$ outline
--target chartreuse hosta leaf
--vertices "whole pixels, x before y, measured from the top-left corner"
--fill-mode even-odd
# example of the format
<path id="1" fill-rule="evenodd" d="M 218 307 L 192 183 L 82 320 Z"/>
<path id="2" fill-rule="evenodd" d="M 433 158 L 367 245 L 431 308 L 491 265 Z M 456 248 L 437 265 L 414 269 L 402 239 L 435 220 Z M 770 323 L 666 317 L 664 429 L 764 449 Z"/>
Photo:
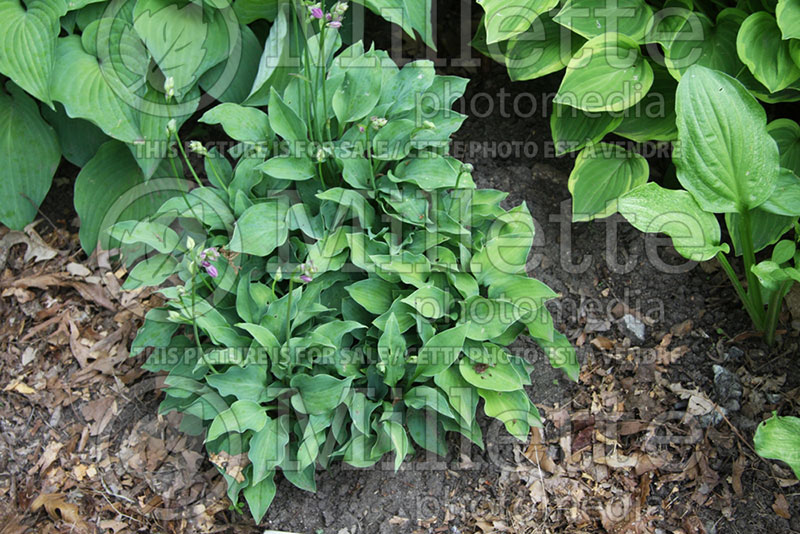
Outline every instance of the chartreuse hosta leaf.
<path id="1" fill-rule="evenodd" d="M 38 107 L 34 100 L 12 82 L 8 82 L 5 88 L 8 94 L 0 87 L 0 153 L 4 162 L 0 168 L 0 193 L 4 200 L 0 209 L 0 222 L 13 229 L 21 229 L 36 217 L 38 207 L 44 199 L 49 189 L 61 156 L 55 132 L 40 116 Z"/>
<path id="2" fill-rule="evenodd" d="M 533 415 L 532 411 L 535 410 L 524 390 L 519 390 L 507 392 L 499 392 L 486 389 L 478 389 L 478 393 L 484 399 L 484 411 L 487 416 L 496 418 L 503 422 L 509 433 L 521 440 L 526 440 L 531 426 L 542 426 L 537 416 Z"/>
<path id="3" fill-rule="evenodd" d="M 478 0 L 485 13 L 484 20 L 487 37 L 487 43 L 491 44 L 510 39 L 527 30 L 541 13 L 546 13 L 559 3 L 555 0 Z"/>
<path id="4" fill-rule="evenodd" d="M 690 193 L 680 190 L 669 190 L 651 182 L 636 188 L 621 196 L 618 207 L 620 213 L 635 227 L 644 232 L 666 234 L 672 238 L 675 249 L 683 256 L 695 261 L 704 261 L 712 258 L 720 251 L 729 252 L 728 246 L 720 243 L 721 232 L 716 217 L 711 213 L 704 211 Z"/>
<path id="5" fill-rule="evenodd" d="M 757 207 L 771 196 L 778 176 L 780 165 L 777 145 L 769 135 L 766 126 L 766 116 L 763 108 L 740 83 L 728 76 L 701 66 L 694 66 L 686 72 L 678 87 L 676 109 L 679 144 L 673 158 L 681 185 L 693 195 L 703 210 L 714 212 L 739 212 Z"/>
<path id="6" fill-rule="evenodd" d="M 754 444 L 756 452 L 764 458 L 780 460 L 788 464 L 792 469 L 797 477 L 800 478 L 800 418 L 795 417 L 781 416 L 774 414 L 771 418 L 759 424 L 754 437 Z"/>
<path id="7" fill-rule="evenodd" d="M 747 66 L 755 78 L 772 92 L 776 92 L 784 89 L 800 78 L 800 69 L 793 60 L 790 54 L 788 41 L 784 41 L 777 23 L 774 17 L 766 11 L 760 11 L 749 16 L 742 24 L 737 36 L 736 46 L 738 54 L 743 63 Z"/>
<path id="8" fill-rule="evenodd" d="M 24 3 L 19 0 L 0 0 L 0 48 L 3 52 L 0 56 L 0 73 L 7 75 L 18 85 L 38 99 L 52 106 L 50 91 L 51 80 L 55 62 L 55 50 L 57 38 L 61 30 L 59 18 L 65 14 L 67 9 L 64 0 L 34 0 Z"/>
<path id="9" fill-rule="evenodd" d="M 576 54 L 571 61 L 554 100 L 555 103 L 564 104 L 589 112 L 622 111 L 637 103 L 648 92 L 653 81 L 653 70 L 649 63 L 640 53 L 638 44 L 628 37 L 620 34 L 604 34 L 589 40 Z"/>
<path id="10" fill-rule="evenodd" d="M 555 17 L 555 21 L 588 39 L 610 33 L 617 33 L 625 35 L 637 42 L 642 43 L 654 23 L 653 9 L 642 0 L 607 0 L 599 2 L 595 0 L 568 0 Z"/>
<path id="11" fill-rule="evenodd" d="M 580 153 L 569 179 L 568 186 L 573 199 L 573 221 L 585 221 L 609 216 L 617 211 L 617 200 L 623 194 L 647 182 L 649 174 L 649 167 L 646 160 L 641 155 L 631 152 L 620 146 L 601 143 L 586 148 Z"/>
<path id="12" fill-rule="evenodd" d="M 800 2 L 797 0 L 779 0 L 775 12 L 777 23 L 781 31 L 782 38 L 787 40 L 790 39 L 800 39 Z"/>
<path id="13" fill-rule="evenodd" d="M 565 68 L 573 55 L 583 44 L 586 40 L 574 34 L 565 37 L 566 29 L 559 25 L 548 13 L 542 12 L 527 30 L 511 38 L 504 53 L 504 59 L 510 78 L 515 81 L 538 78 Z"/>

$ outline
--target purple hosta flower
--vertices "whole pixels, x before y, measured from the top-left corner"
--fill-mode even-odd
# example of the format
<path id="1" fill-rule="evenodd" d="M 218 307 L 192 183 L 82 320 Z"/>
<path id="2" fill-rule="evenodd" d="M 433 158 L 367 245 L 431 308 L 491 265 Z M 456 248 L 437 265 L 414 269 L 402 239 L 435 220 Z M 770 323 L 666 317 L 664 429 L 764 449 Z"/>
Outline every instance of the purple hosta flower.
<path id="1" fill-rule="evenodd" d="M 312 18 L 317 19 L 322 19 L 324 15 L 323 11 L 319 3 L 309 7 L 310 14 Z"/>
<path id="2" fill-rule="evenodd" d="M 313 279 L 313 278 L 307 275 L 304 274 L 299 277 L 301 281 L 302 281 L 305 283 L 310 283 Z"/>
<path id="3" fill-rule="evenodd" d="M 335 29 L 337 29 L 341 28 L 342 24 L 341 21 L 335 20 L 328 23 L 328 27 Z"/>
<path id="4" fill-rule="evenodd" d="M 298 278 L 304 283 L 310 283 L 313 279 L 313 275 L 319 270 L 316 268 L 311 260 L 308 261 L 299 265 L 300 274 Z"/>
<path id="5" fill-rule="evenodd" d="M 218 259 L 220 255 L 216 247 L 210 247 L 205 249 L 201 252 L 200 257 L 201 261 L 208 259 L 214 261 Z"/>
<path id="6" fill-rule="evenodd" d="M 358 127 L 358 129 L 360 133 L 364 133 L 366 130 L 365 126 L 363 124 L 359 124 Z"/>
<path id="7" fill-rule="evenodd" d="M 207 274 L 213 278 L 217 277 L 219 273 L 215 266 L 213 265 L 208 261 L 202 261 L 201 266 L 206 270 Z"/>

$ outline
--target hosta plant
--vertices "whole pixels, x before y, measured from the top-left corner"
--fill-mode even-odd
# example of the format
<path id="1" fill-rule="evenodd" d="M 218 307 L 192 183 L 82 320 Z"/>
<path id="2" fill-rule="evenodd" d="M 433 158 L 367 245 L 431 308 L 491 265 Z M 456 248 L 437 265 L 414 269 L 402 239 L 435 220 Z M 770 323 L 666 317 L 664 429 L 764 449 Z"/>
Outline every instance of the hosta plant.
<path id="1" fill-rule="evenodd" d="M 800 259 L 794 240 L 800 214 L 800 179 L 796 174 L 798 126 L 790 121 L 782 121 L 776 126 L 767 124 L 764 110 L 741 83 L 724 74 L 701 66 L 692 66 L 680 82 L 676 97 L 677 137 L 673 158 L 681 189 L 668 189 L 648 181 L 648 165 L 644 158 L 621 155 L 614 145 L 592 145 L 593 158 L 579 160 L 569 181 L 576 206 L 583 206 L 587 212 L 606 215 L 618 211 L 635 227 L 646 232 L 662 232 L 672 237 L 675 249 L 686 258 L 699 261 L 716 258 L 730 279 L 755 326 L 772 342 L 783 300 L 794 281 L 800 281 L 800 272 L 795 267 Z M 619 191 L 619 200 L 607 198 L 591 187 L 592 178 L 600 182 L 602 173 L 591 174 L 590 169 L 601 161 L 616 164 L 619 175 L 626 174 L 629 191 Z M 731 251 L 742 258 L 746 283 L 741 283 L 727 256 Z M 717 214 L 723 215 L 731 244 L 723 242 Z M 755 255 L 773 245 L 771 255 L 759 264 Z"/>
<path id="2" fill-rule="evenodd" d="M 771 418 L 760 423 L 755 433 L 754 440 L 755 451 L 763 458 L 781 460 L 790 466 L 796 477 L 800 479 L 800 418 L 789 416 L 779 416 L 774 412 Z"/>
<path id="3" fill-rule="evenodd" d="M 62 158 L 80 168 L 90 167 L 90 173 L 79 178 L 75 186 L 76 208 L 82 221 L 94 230 L 81 232 L 81 244 L 88 254 L 95 248 L 99 233 L 96 228 L 106 216 L 105 208 L 126 194 L 130 187 L 151 188 L 152 198 L 141 198 L 135 211 L 152 212 L 163 193 L 149 183 L 150 177 L 161 175 L 170 140 L 165 125 L 175 119 L 178 128 L 201 108 L 217 101 L 256 106 L 267 104 L 272 87 L 283 91 L 296 70 L 308 27 L 297 23 L 296 12 L 304 15 L 314 6 L 327 13 L 340 3 L 285 0 L 0 0 L 0 130 L 7 133 L 0 142 L 0 194 L 5 199 L 0 211 L 0 223 L 18 229 L 33 220 Z M 417 33 L 433 48 L 430 0 L 411 3 L 394 0 L 355 0 L 360 14 L 364 6 L 400 26 L 409 34 Z M 100 148 L 113 140 L 112 144 L 126 146 L 127 156 L 117 148 Z"/>
<path id="4" fill-rule="evenodd" d="M 525 204 L 506 211 L 500 205 L 505 193 L 475 188 L 470 167 L 446 155 L 449 138 L 465 118 L 449 108 L 464 90 L 465 79 L 435 75 L 431 61 L 416 61 L 398 69 L 385 53 L 355 44 L 340 52 L 339 33 L 314 12 L 320 31 L 308 40 L 301 70 L 282 91 L 271 90 L 267 112 L 228 103 L 209 110 L 200 120 L 219 125 L 240 144 L 229 155 L 236 163 L 196 142 L 191 147 L 205 158 L 207 181 L 198 176 L 196 188 L 168 200 L 148 219 L 116 222 L 109 230 L 136 261 L 125 284 L 127 288 L 163 284 L 164 306 L 150 311 L 132 346 L 132 355 L 153 347 L 144 368 L 167 373 L 161 411 L 181 411 L 184 431 L 204 435 L 207 451 L 228 484 L 228 494 L 235 509 L 241 509 L 240 492 L 258 522 L 276 494 L 275 474 L 308 491 L 315 489 L 315 471 L 337 461 L 367 468 L 390 454 L 395 470 L 417 447 L 445 455 L 445 433 L 455 431 L 484 446 L 476 408 L 501 421 L 512 435 L 525 440 L 531 426 L 541 424 L 539 414 L 523 388 L 530 383 L 531 363 L 512 354 L 507 346 L 526 331 L 545 351 L 551 363 L 575 378 L 578 370 L 572 347 L 555 328 L 544 303 L 556 293 L 526 274 L 525 266 L 533 238 L 534 224 Z"/>

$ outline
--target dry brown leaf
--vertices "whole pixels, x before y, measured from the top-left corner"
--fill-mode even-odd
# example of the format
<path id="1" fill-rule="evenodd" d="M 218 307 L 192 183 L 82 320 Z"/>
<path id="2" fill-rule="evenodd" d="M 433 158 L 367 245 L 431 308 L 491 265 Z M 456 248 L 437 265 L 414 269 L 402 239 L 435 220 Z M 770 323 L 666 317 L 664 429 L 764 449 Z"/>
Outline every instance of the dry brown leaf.
<path id="1" fill-rule="evenodd" d="M 789 505 L 787 500 L 783 494 L 775 493 L 775 501 L 772 506 L 773 511 L 779 516 L 787 520 L 791 518 L 791 514 L 789 510 Z"/>
<path id="2" fill-rule="evenodd" d="M 733 463 L 732 469 L 731 484 L 734 492 L 737 497 L 741 497 L 743 494 L 742 480 L 741 479 L 743 473 L 746 466 L 746 457 L 741 453 Z"/>
<path id="3" fill-rule="evenodd" d="M 40 236 L 33 229 L 34 223 L 25 228 L 27 234 L 20 231 L 9 231 L 0 241 L 0 269 L 4 268 L 7 260 L 8 253 L 13 245 L 23 243 L 27 245 L 26 251 L 23 257 L 25 263 L 32 259 L 36 262 L 45 261 L 53 258 L 59 253 L 44 242 Z"/>
<path id="4" fill-rule="evenodd" d="M 601 350 L 610 351 L 614 348 L 615 344 L 612 340 L 606 337 L 602 336 L 598 336 L 590 341 L 591 345 Z"/>
<path id="5" fill-rule="evenodd" d="M 249 464 L 249 459 L 245 453 L 233 456 L 223 450 L 218 454 L 212 453 L 209 458 L 211 462 L 224 470 L 228 475 L 232 477 L 238 482 L 243 482 L 245 479 L 243 472 L 244 468 Z"/>
<path id="6" fill-rule="evenodd" d="M 14 391 L 21 394 L 26 395 L 31 395 L 36 393 L 36 390 L 27 385 L 20 379 L 16 379 L 7 385 L 2 391 Z"/>
<path id="7" fill-rule="evenodd" d="M 61 520 L 73 526 L 76 530 L 87 531 L 87 526 L 80 516 L 78 507 L 76 504 L 65 502 L 63 493 L 54 493 L 52 494 L 40 494 L 31 504 L 31 510 L 36 513 L 43 507 L 53 521 L 57 521 Z"/>
<path id="8" fill-rule="evenodd" d="M 556 468 L 555 464 L 551 458 L 546 454 L 547 447 L 542 442 L 542 437 L 539 428 L 534 427 L 532 429 L 530 442 L 524 454 L 532 463 L 549 473 L 553 473 Z"/>
<path id="9" fill-rule="evenodd" d="M 683 337 L 688 334 L 692 331 L 694 325 L 692 319 L 687 319 L 681 323 L 674 325 L 670 330 L 672 335 L 676 337 Z"/>
<path id="10" fill-rule="evenodd" d="M 37 467 L 39 467 L 40 474 L 44 474 L 56 459 L 60 450 L 63 448 L 63 444 L 56 442 L 50 442 L 37 463 Z"/>

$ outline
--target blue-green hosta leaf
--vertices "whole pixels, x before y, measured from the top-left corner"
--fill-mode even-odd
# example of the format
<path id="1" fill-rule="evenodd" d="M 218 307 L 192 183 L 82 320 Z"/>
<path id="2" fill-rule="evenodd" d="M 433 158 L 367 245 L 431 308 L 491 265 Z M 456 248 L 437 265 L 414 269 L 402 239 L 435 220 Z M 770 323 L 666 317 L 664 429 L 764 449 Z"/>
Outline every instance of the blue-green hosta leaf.
<path id="1" fill-rule="evenodd" d="M 679 84 L 676 105 L 679 144 L 673 156 L 680 184 L 692 194 L 704 210 L 714 212 L 739 212 L 757 207 L 772 195 L 780 168 L 778 148 L 766 129 L 766 116 L 763 108 L 739 82 L 726 75 L 701 66 L 694 66 L 687 71 Z"/>
<path id="2" fill-rule="evenodd" d="M 313 375 L 297 374 L 290 380 L 291 387 L 298 389 L 304 407 L 308 414 L 317 415 L 329 413 L 342 403 L 349 392 L 353 378 L 340 379 L 324 374 Z"/>
<path id="3" fill-rule="evenodd" d="M 800 77 L 800 69 L 793 60 L 790 54 L 788 42 L 782 39 L 780 30 L 774 17 L 766 11 L 760 11 L 749 16 L 742 25 L 738 33 L 736 42 L 738 55 L 742 61 L 749 69 L 755 78 L 772 92 L 776 92 L 786 88 Z"/>
<path id="4" fill-rule="evenodd" d="M 144 323 L 137 333 L 136 337 L 132 343 L 130 352 L 131 356 L 135 356 L 148 347 L 153 347 L 158 348 L 169 347 L 175 333 L 180 326 L 179 324 L 167 321 L 168 311 L 164 308 L 154 308 L 147 312 Z M 149 368 L 142 366 L 147 370 L 154 372 L 171 369 L 174 365 L 167 367 Z"/>
<path id="5" fill-rule="evenodd" d="M 406 405 L 412 408 L 419 410 L 430 409 L 444 416 L 453 418 L 454 416 L 447 400 L 439 389 L 428 386 L 417 386 L 407 391 L 403 399 Z"/>
<path id="6" fill-rule="evenodd" d="M 468 173 L 462 173 L 461 164 L 452 158 L 439 156 L 432 153 L 422 153 L 420 157 L 412 159 L 406 164 L 401 164 L 394 174 L 390 173 L 389 178 L 396 183 L 409 182 L 426 191 L 455 187 L 457 181 L 460 186 L 467 187 L 473 182 Z M 462 175 L 459 181 L 459 173 Z"/>
<path id="7" fill-rule="evenodd" d="M 0 72 L 8 76 L 18 85 L 40 100 L 52 106 L 50 91 L 51 78 L 55 64 L 55 50 L 57 38 L 61 29 L 58 19 L 66 13 L 66 6 L 62 0 L 33 0 L 24 4 L 19 0 L 0 0 Z"/>
<path id="8" fill-rule="evenodd" d="M 255 483 L 253 482 L 243 490 L 243 494 L 248 504 L 252 516 L 256 523 L 259 524 L 267 511 L 276 493 L 276 486 L 274 480 L 274 471 L 271 471 L 269 475 L 265 477 L 259 482 Z"/>
<path id="9" fill-rule="evenodd" d="M 573 199 L 573 221 L 587 221 L 597 218 L 608 217 L 617 211 L 617 203 L 620 196 L 640 185 L 647 182 L 649 175 L 649 167 L 646 160 L 641 155 L 631 152 L 620 146 L 601 143 L 586 148 L 580 153 L 569 179 L 568 187 Z"/>
<path id="10" fill-rule="evenodd" d="M 672 238 L 675 249 L 686 258 L 696 261 L 705 261 L 712 258 L 720 251 L 729 252 L 728 244 L 720 244 L 721 234 L 719 224 L 714 214 L 704 211 L 691 194 L 681 190 L 669 190 L 651 182 L 636 188 L 625 194 L 619 199 L 619 211 L 632 225 L 641 231 L 651 233 L 659 232 L 666 234 Z"/>
<path id="11" fill-rule="evenodd" d="M 580 49 L 570 62 L 554 101 L 555 103 L 566 104 L 588 112 L 619 111 L 625 110 L 640 101 L 649 90 L 653 82 L 654 75 L 650 63 L 640 53 L 638 44 L 627 36 L 609 33 L 591 39 Z"/>
<path id="12" fill-rule="evenodd" d="M 609 33 L 617 33 L 625 35 L 639 43 L 643 43 L 654 22 L 653 9 L 642 0 L 607 0 L 598 2 L 597 0 L 568 0 L 555 17 L 555 21 L 588 39 Z"/>
<path id="13" fill-rule="evenodd" d="M 6 88 L 10 95 L 0 89 L 0 153 L 3 162 L 0 166 L 0 194 L 4 200 L 0 209 L 0 222 L 13 229 L 21 229 L 36 217 L 38 207 L 44 199 L 49 189 L 61 155 L 55 131 L 41 118 L 37 104 L 25 92 L 11 82 L 7 82 Z"/>
<path id="14" fill-rule="evenodd" d="M 242 24 L 249 24 L 257 20 L 263 19 L 271 22 L 274 21 L 278 13 L 278 9 L 280 2 L 279 0 L 237 0 L 233 5 L 234 11 Z"/>
<path id="15" fill-rule="evenodd" d="M 364 5 L 376 14 L 402 28 L 408 36 L 415 37 L 414 31 L 418 32 L 425 44 L 436 51 L 436 45 L 433 39 L 432 18 L 432 0 L 355 0 L 359 3 Z"/>
<path id="16" fill-rule="evenodd" d="M 344 79 L 335 92 L 332 101 L 333 109 L 342 128 L 345 123 L 357 121 L 367 116 L 378 102 L 381 96 L 382 70 L 380 61 L 377 56 L 365 55 L 348 65 Z"/>
<path id="17" fill-rule="evenodd" d="M 428 60 L 419 60 L 405 64 L 401 69 L 382 82 L 381 98 L 378 104 L 390 106 L 390 111 L 386 113 L 387 118 L 391 118 L 396 115 L 415 108 L 419 101 L 420 97 L 433 83 L 435 76 L 433 63 Z"/>
<path id="18" fill-rule="evenodd" d="M 218 437 L 231 432 L 240 433 L 250 430 L 257 432 L 263 428 L 267 421 L 266 409 L 255 402 L 247 400 L 238 400 L 231 405 L 229 409 L 221 413 L 214 419 L 209 428 L 206 438 L 206 442 L 210 442 Z"/>
<path id="19" fill-rule="evenodd" d="M 260 430 L 255 433 L 250 441 L 250 448 L 248 452 L 248 456 L 253 465 L 252 482 L 256 483 L 270 476 L 276 467 L 282 464 L 286 455 L 286 446 L 289 441 L 289 435 L 286 426 L 288 416 L 282 416 L 276 419 L 269 418 Z"/>
<path id="20" fill-rule="evenodd" d="M 226 134 L 237 141 L 255 144 L 268 142 L 274 138 L 274 134 L 270 126 L 267 114 L 258 109 L 231 103 L 221 103 L 207 111 L 198 121 L 209 124 L 221 124 Z"/>
<path id="21" fill-rule="evenodd" d="M 503 422 L 508 432 L 524 442 L 527 438 L 531 425 L 538 422 L 531 416 L 531 412 L 534 408 L 524 390 L 505 392 L 499 392 L 488 390 L 478 389 L 478 393 L 484 400 L 484 411 L 487 416 L 495 418 Z"/>
<path id="22" fill-rule="evenodd" d="M 121 92 L 118 86 L 112 87 L 108 81 L 117 79 L 116 72 L 106 73 L 114 67 L 105 63 L 98 64 L 97 57 L 85 51 L 78 35 L 67 36 L 59 39 L 56 49 L 56 60 L 51 88 L 53 99 L 62 103 L 70 117 L 88 119 L 99 127 L 108 135 L 116 139 L 130 143 L 143 142 L 137 112 L 131 105 L 120 97 Z"/>
<path id="23" fill-rule="evenodd" d="M 665 47 L 665 63 L 673 77 L 679 80 L 692 65 L 700 65 L 735 76 L 743 66 L 736 51 L 737 34 L 747 14 L 739 9 L 725 9 L 718 15 L 715 23 L 701 13 L 697 12 L 692 13 L 686 23 L 675 34 L 671 41 Z"/>
<path id="24" fill-rule="evenodd" d="M 131 270 L 124 283 L 122 288 L 126 290 L 131 290 L 145 286 L 155 286 L 159 285 L 178 270 L 178 262 L 173 256 L 164 254 L 157 254 L 140 262 Z"/>
<path id="25" fill-rule="evenodd" d="M 774 414 L 771 418 L 759 424 L 754 437 L 754 444 L 756 452 L 764 458 L 780 460 L 788 464 L 792 469 L 797 477 L 800 478 L 800 419 L 796 417 L 785 417 Z"/>
<path id="26" fill-rule="evenodd" d="M 227 19 L 222 10 L 206 9 L 201 5 L 190 3 L 180 6 L 170 0 L 137 0 L 133 13 L 133 25 L 165 77 L 173 77 L 175 84 L 175 94 L 179 101 L 195 85 L 206 71 L 227 58 L 235 43 L 229 41 L 229 25 L 236 39 L 240 39 L 238 22 Z"/>
<path id="27" fill-rule="evenodd" d="M 233 103 L 243 103 L 249 95 L 259 67 L 262 46 L 258 38 L 250 28 L 242 24 L 239 28 L 241 35 L 241 40 L 235 41 L 229 58 L 207 71 L 199 80 L 200 87 L 207 93 L 220 102 Z M 234 11 L 241 2 L 237 1 L 234 5 Z"/>
<path id="28" fill-rule="evenodd" d="M 434 286 L 430 285 L 421 287 L 403 299 L 401 301 L 411 306 L 422 316 L 428 319 L 439 319 L 448 313 L 452 299 L 448 293 Z"/>
<path id="29" fill-rule="evenodd" d="M 406 432 L 402 425 L 395 421 L 388 420 L 382 423 L 383 430 L 389 436 L 393 450 L 396 454 L 394 466 L 397 472 L 404 459 L 413 449 L 411 446 Z"/>
<path id="30" fill-rule="evenodd" d="M 485 13 L 484 20 L 487 38 L 487 45 L 508 40 L 527 30 L 541 13 L 546 13 L 558 4 L 557 0 L 478 0 Z"/>
<path id="31" fill-rule="evenodd" d="M 779 150 L 781 166 L 794 172 L 795 174 L 800 175 L 800 125 L 790 119 L 783 118 L 770 122 L 767 126 L 767 130 L 771 137 L 777 142 Z"/>
<path id="32" fill-rule="evenodd" d="M 378 355 L 383 365 L 384 382 L 390 387 L 394 387 L 405 372 L 406 354 L 407 344 L 400 330 L 400 326 L 394 313 L 390 313 L 385 325 L 384 330 L 378 341 Z"/>
<path id="33" fill-rule="evenodd" d="M 284 243 L 288 236 L 288 227 L 286 223 L 287 204 L 278 200 L 269 200 L 247 208 L 236 223 L 229 247 L 231 251 L 251 254 L 262 257 L 267 256 Z"/>
<path id="34" fill-rule="evenodd" d="M 305 157 L 277 156 L 269 159 L 256 167 L 266 174 L 272 177 L 280 180 L 301 181 L 308 180 L 314 177 L 316 173 L 316 169 L 312 161 Z"/>
<path id="35" fill-rule="evenodd" d="M 571 58 L 585 42 L 583 38 L 566 30 L 556 22 L 552 18 L 548 13 L 541 13 L 527 30 L 517 35 L 510 40 L 504 54 L 504 59 L 510 78 L 515 81 L 539 78 L 566 68 Z"/>
<path id="36" fill-rule="evenodd" d="M 81 219 L 80 238 L 82 248 L 88 253 L 92 252 L 100 239 L 103 248 L 109 249 L 113 243 L 109 238 L 105 230 L 119 221 L 140 220 L 151 215 L 170 197 L 185 194 L 185 183 L 176 179 L 162 179 L 145 182 L 143 174 L 126 145 L 112 140 L 101 146 L 95 155 L 81 171 L 76 179 L 74 200 L 76 210 Z"/>
<path id="37" fill-rule="evenodd" d="M 417 358 L 418 365 L 417 366 L 416 375 L 427 377 L 434 376 L 446 369 L 455 362 L 463 347 L 468 327 L 467 325 L 458 325 L 458 326 L 439 332 L 428 340 L 419 351 Z"/>
<path id="38" fill-rule="evenodd" d="M 273 87 L 271 90 L 269 110 L 269 119 L 272 130 L 292 145 L 299 145 L 305 143 L 308 137 L 308 131 L 306 123 L 297 114 L 291 107 L 287 105 Z M 289 151 L 296 156 L 301 156 L 305 150 L 305 146 L 292 146 Z"/>
<path id="39" fill-rule="evenodd" d="M 361 226 L 365 228 L 369 228 L 373 225 L 376 215 L 374 209 L 360 192 L 338 187 L 331 188 L 316 194 L 317 198 L 332 202 L 338 205 L 336 219 L 349 222 L 352 219 L 357 218 Z"/>
<path id="40" fill-rule="evenodd" d="M 180 241 L 178 234 L 169 227 L 159 223 L 153 222 L 132 220 L 118 222 L 109 227 L 108 232 L 112 238 L 126 244 L 134 244 L 141 243 L 162 253 L 171 253 L 178 252 Z"/>
<path id="41" fill-rule="evenodd" d="M 287 3 L 281 3 L 274 23 L 270 29 L 251 90 L 244 104 L 255 106 L 266 105 L 271 99 L 271 92 L 276 89 L 281 92 L 289 82 L 289 73 L 299 70 L 299 55 L 293 55 L 291 50 L 293 39 L 297 37 L 292 32 L 290 21 L 295 15 L 290 13 L 291 5 Z"/>
<path id="42" fill-rule="evenodd" d="M 786 40 L 791 39 L 800 39 L 800 2 L 797 0 L 778 0 L 775 13 L 777 19 L 777 23 L 781 31 L 782 38 Z"/>
<path id="43" fill-rule="evenodd" d="M 395 280 L 399 277 L 404 283 L 412 285 L 418 288 L 427 285 L 427 281 L 431 271 L 429 259 L 421 254 L 416 254 L 403 250 L 400 254 L 390 255 L 376 255 L 369 257 L 377 268 L 377 274 L 390 281 Z"/>
<path id="44" fill-rule="evenodd" d="M 557 156 L 582 149 L 587 145 L 600 141 L 606 134 L 619 126 L 623 119 L 621 114 L 614 114 L 602 112 L 589 113 L 567 105 L 554 104 L 550 122 L 551 132 Z"/>
<path id="45" fill-rule="evenodd" d="M 247 400 L 255 402 L 259 402 L 266 399 L 267 377 L 267 365 L 255 364 L 250 364 L 244 367 L 233 366 L 223 373 L 211 374 L 206 377 L 206 382 L 224 396 L 233 396 L 239 400 Z"/>
<path id="46" fill-rule="evenodd" d="M 368 311 L 376 315 L 380 315 L 389 310 L 395 300 L 395 296 L 396 286 L 379 278 L 368 278 L 368 279 L 356 282 L 347 286 L 346 289 L 350 296 L 354 300 Z"/>

